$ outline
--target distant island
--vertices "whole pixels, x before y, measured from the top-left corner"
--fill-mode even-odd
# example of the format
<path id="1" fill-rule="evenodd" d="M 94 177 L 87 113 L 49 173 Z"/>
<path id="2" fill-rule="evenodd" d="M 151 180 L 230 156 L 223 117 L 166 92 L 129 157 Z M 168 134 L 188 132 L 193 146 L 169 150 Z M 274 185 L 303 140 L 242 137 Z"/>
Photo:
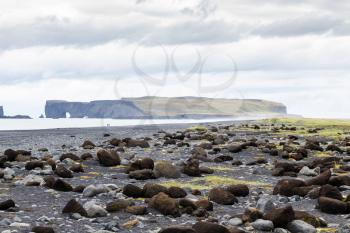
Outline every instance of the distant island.
<path id="1" fill-rule="evenodd" d="M 46 118 L 65 118 L 69 117 L 74 118 L 102 118 L 125 119 L 145 119 L 152 118 L 163 119 L 170 118 L 174 119 L 179 118 L 216 118 L 264 115 L 287 115 L 287 107 L 281 103 L 264 100 L 254 99 L 233 99 L 215 98 L 193 97 L 164 97 L 146 96 L 148 97 L 130 98 L 123 98 L 119 100 L 102 100 L 87 102 L 71 102 L 60 100 L 47 100 L 45 107 L 45 112 Z"/>
<path id="2" fill-rule="evenodd" d="M 0 119 L 30 119 L 32 118 L 26 115 L 20 115 L 10 116 L 6 116 L 4 115 L 4 111 L 3 106 L 0 106 Z"/>

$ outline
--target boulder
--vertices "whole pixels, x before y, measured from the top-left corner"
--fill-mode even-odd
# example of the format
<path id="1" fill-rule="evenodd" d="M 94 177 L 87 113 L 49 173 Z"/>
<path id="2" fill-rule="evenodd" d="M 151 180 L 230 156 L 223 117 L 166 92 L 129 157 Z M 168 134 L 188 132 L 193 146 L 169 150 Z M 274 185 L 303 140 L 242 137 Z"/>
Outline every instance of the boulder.
<path id="1" fill-rule="evenodd" d="M 293 209 L 292 206 L 289 205 L 283 208 L 275 209 L 273 209 L 271 210 L 264 215 L 264 219 L 272 221 L 275 227 L 287 228 L 286 227 L 287 225 L 295 219 L 295 214 Z"/>
<path id="2" fill-rule="evenodd" d="M 227 205 L 233 205 L 233 204 L 238 202 L 237 198 L 231 193 L 224 189 L 224 188 L 217 187 L 212 189 L 209 192 L 209 200 L 214 202 L 218 204 Z"/>
<path id="3" fill-rule="evenodd" d="M 295 220 L 288 224 L 288 230 L 292 233 L 316 233 L 317 231 L 315 227 L 303 221 L 299 220 Z"/>
<path id="4" fill-rule="evenodd" d="M 172 187 L 168 188 L 167 194 L 171 197 L 174 198 L 183 198 L 187 196 L 187 192 L 183 189 L 179 187 Z"/>
<path id="5" fill-rule="evenodd" d="M 60 179 L 56 179 L 58 180 L 55 180 L 52 186 L 52 189 L 63 192 L 68 192 L 73 191 L 73 190 L 72 186 L 68 183 Z"/>
<path id="6" fill-rule="evenodd" d="M 158 184 L 154 184 L 148 183 L 149 184 L 145 184 L 142 190 L 143 192 L 143 196 L 147 198 L 151 198 L 156 195 L 162 192 L 163 193 L 167 193 L 168 191 L 168 189 L 167 188 L 163 186 Z"/>
<path id="7" fill-rule="evenodd" d="M 96 146 L 93 142 L 89 140 L 85 140 L 82 145 L 81 147 L 83 147 L 85 149 L 94 149 Z"/>
<path id="8" fill-rule="evenodd" d="M 0 210 L 7 210 L 11 208 L 15 207 L 15 202 L 12 200 L 5 200 L 7 201 L 0 202 Z"/>
<path id="9" fill-rule="evenodd" d="M 306 185 L 306 186 L 319 185 L 324 185 L 328 183 L 330 178 L 331 178 L 331 172 L 332 171 L 328 170 L 324 172 L 318 176 L 307 180 L 305 181 Z"/>
<path id="10" fill-rule="evenodd" d="M 175 199 L 171 198 L 167 195 L 164 193 L 160 193 L 154 196 L 153 196 L 149 202 L 149 207 L 150 207 L 157 210 L 164 215 L 171 215 L 174 217 L 180 217 L 179 206 Z"/>
<path id="11" fill-rule="evenodd" d="M 231 193 L 235 196 L 240 197 L 244 197 L 249 195 L 249 189 L 247 185 L 241 184 L 237 184 L 239 185 L 232 185 L 226 186 L 226 190 Z"/>
<path id="12" fill-rule="evenodd" d="M 171 227 L 167 227 L 159 231 L 158 233 L 198 233 L 195 230 L 190 227 L 182 226 L 169 226 Z"/>
<path id="13" fill-rule="evenodd" d="M 115 150 L 104 150 L 102 149 L 97 152 L 97 157 L 99 161 L 100 164 L 107 167 L 120 165 L 121 161 L 121 160 L 118 154 Z"/>
<path id="14" fill-rule="evenodd" d="M 318 201 L 319 207 L 322 212 L 330 214 L 347 214 L 348 212 L 348 207 L 346 203 L 338 200 L 326 197 L 320 197 Z"/>
<path id="15" fill-rule="evenodd" d="M 144 206 L 129 206 L 126 208 L 126 212 L 127 212 L 134 215 L 145 215 L 147 212 L 147 208 Z"/>
<path id="16" fill-rule="evenodd" d="M 143 180 L 154 179 L 156 178 L 154 173 L 153 170 L 148 169 L 144 169 L 142 170 L 137 170 L 129 173 L 129 178 L 139 180 Z"/>
<path id="17" fill-rule="evenodd" d="M 258 209 L 264 214 L 275 208 L 275 204 L 272 201 L 272 200 L 266 197 L 263 197 L 258 200 L 256 208 Z"/>
<path id="18" fill-rule="evenodd" d="M 102 184 L 97 184 L 99 185 L 90 185 L 85 188 L 83 192 L 83 196 L 86 197 L 93 197 L 99 194 L 103 193 L 107 193 L 109 190 L 106 186 Z"/>
<path id="19" fill-rule="evenodd" d="M 44 162 L 40 161 L 29 161 L 31 162 L 27 162 L 25 166 L 25 169 L 28 170 L 32 170 L 38 168 L 43 169 L 44 167 Z"/>
<path id="20" fill-rule="evenodd" d="M 300 187 L 306 186 L 305 182 L 303 180 L 295 179 L 283 179 L 279 181 L 278 182 L 275 186 L 273 191 L 273 195 L 275 195 L 279 194 L 285 196 L 292 196 L 296 194 L 295 192 L 295 188 Z"/>
<path id="21" fill-rule="evenodd" d="M 119 199 L 119 200 L 114 201 L 107 204 L 106 209 L 109 212 L 116 212 L 126 209 L 127 207 L 132 205 L 133 203 L 132 201 L 123 199 Z"/>
<path id="22" fill-rule="evenodd" d="M 84 204 L 83 208 L 86 210 L 88 217 L 102 217 L 107 216 L 107 212 L 102 206 L 95 204 L 97 203 L 93 200 Z"/>
<path id="23" fill-rule="evenodd" d="M 62 154 L 59 159 L 61 160 L 59 161 L 62 161 L 68 158 L 69 159 L 73 160 L 74 161 L 80 161 L 80 158 L 76 155 L 72 153 L 65 153 L 67 154 Z"/>
<path id="24" fill-rule="evenodd" d="M 73 173 L 62 165 L 62 164 L 58 165 L 57 166 L 55 172 L 55 174 L 59 176 L 59 177 L 66 178 L 73 178 Z"/>
<path id="25" fill-rule="evenodd" d="M 196 177 L 197 177 L 201 176 L 201 172 L 199 168 L 199 161 L 196 159 L 189 159 L 184 166 L 183 171 L 183 173 L 189 176 Z"/>
<path id="26" fill-rule="evenodd" d="M 129 197 L 135 198 L 139 198 L 143 196 L 143 190 L 137 186 L 136 186 L 132 184 L 126 184 L 128 185 L 124 186 L 123 190 L 123 194 Z"/>
<path id="27" fill-rule="evenodd" d="M 76 213 L 80 214 L 82 216 L 86 217 L 88 216 L 86 211 L 81 204 L 76 201 L 75 199 L 72 199 L 66 204 L 67 205 L 63 208 L 62 213 L 70 213 L 68 214 Z"/>
<path id="28" fill-rule="evenodd" d="M 175 179 L 180 178 L 181 175 L 176 166 L 171 163 L 167 161 L 157 161 L 154 167 L 154 173 L 157 178 L 162 177 Z"/>
<path id="29" fill-rule="evenodd" d="M 273 230 L 274 229 L 274 225 L 272 221 L 260 219 L 257 220 L 251 224 L 254 229 L 256 230 L 263 231 L 267 231 L 269 232 Z"/>
<path id="30" fill-rule="evenodd" d="M 53 228 L 49 226 L 36 226 L 32 228 L 31 231 L 31 232 L 38 233 L 53 233 L 55 232 Z"/>
<path id="31" fill-rule="evenodd" d="M 319 192 L 319 196 L 322 197 L 326 197 L 336 199 L 341 201 L 342 199 L 343 201 L 343 197 L 341 193 L 338 189 L 337 187 L 330 185 L 327 184 L 327 185 L 322 186 Z"/>
<path id="32" fill-rule="evenodd" d="M 198 233 L 230 233 L 230 231 L 225 227 L 221 225 L 215 223 L 205 222 L 198 222 L 191 227 Z"/>

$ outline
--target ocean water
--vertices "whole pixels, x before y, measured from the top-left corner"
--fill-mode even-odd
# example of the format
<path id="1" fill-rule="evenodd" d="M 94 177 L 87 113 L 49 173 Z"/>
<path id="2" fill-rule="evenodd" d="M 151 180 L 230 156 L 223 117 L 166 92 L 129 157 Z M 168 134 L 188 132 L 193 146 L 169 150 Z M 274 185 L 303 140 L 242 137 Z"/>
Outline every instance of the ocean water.
<path id="1" fill-rule="evenodd" d="M 241 117 L 237 118 L 225 118 L 203 119 L 83 119 L 77 118 L 55 119 L 0 119 L 0 130 L 34 130 L 45 129 L 68 128 L 74 128 L 97 127 L 129 126 L 143 125 L 160 124 L 173 124 L 196 123 L 212 122 L 225 121 L 231 121 L 250 120 L 261 119 L 264 117 Z"/>

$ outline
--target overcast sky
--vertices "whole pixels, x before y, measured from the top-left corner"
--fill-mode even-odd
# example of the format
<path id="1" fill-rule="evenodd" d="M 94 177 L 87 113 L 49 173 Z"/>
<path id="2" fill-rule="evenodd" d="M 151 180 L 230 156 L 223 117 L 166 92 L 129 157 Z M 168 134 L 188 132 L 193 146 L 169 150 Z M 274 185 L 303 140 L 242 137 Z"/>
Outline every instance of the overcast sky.
<path id="1" fill-rule="evenodd" d="M 37 118 L 43 112 L 46 99 L 59 99 L 81 101 L 148 95 L 171 96 L 187 95 L 232 98 L 258 98 L 278 101 L 287 105 L 290 113 L 316 117 L 350 118 L 350 0 L 272 0 L 266 1 L 254 0 L 51 0 L 0 0 L 0 105 L 4 106 L 6 115 L 27 114 Z"/>

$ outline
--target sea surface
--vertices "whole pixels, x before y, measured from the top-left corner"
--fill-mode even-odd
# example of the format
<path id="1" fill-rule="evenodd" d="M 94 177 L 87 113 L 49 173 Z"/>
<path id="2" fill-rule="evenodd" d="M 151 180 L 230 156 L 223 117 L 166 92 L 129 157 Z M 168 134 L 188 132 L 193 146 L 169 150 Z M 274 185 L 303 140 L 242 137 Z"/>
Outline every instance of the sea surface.
<path id="1" fill-rule="evenodd" d="M 202 119 L 88 119 L 76 118 L 54 119 L 48 119 L 44 118 L 36 119 L 0 119 L 0 130 L 35 130 L 46 129 L 77 128 L 100 127 L 127 126 L 134 126 L 158 124 L 175 124 L 198 123 L 212 122 L 225 121 L 233 121 L 252 120 L 261 119 L 265 117 L 239 117 L 237 118 L 224 118 Z"/>

